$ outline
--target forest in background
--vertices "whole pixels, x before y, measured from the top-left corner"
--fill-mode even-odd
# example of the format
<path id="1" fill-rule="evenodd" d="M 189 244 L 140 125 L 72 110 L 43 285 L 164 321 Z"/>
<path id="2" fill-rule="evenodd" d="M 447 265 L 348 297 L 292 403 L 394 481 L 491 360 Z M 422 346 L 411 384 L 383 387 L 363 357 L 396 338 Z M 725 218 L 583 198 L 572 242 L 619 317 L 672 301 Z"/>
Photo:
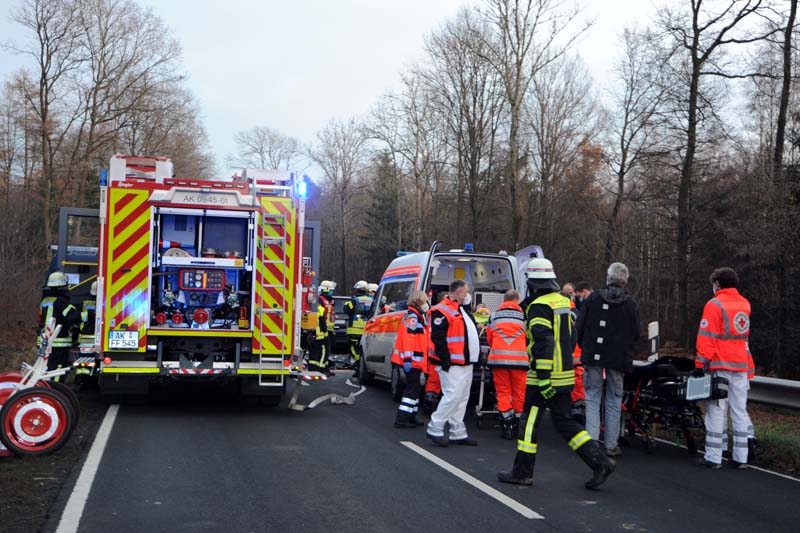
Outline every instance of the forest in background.
<path id="1" fill-rule="evenodd" d="M 576 47 L 594 28 L 582 5 L 570 0 L 483 0 L 458 12 L 425 38 L 425 58 L 401 73 L 401 85 L 372 104 L 366 115 L 328 121 L 309 141 L 289 137 L 268 124 L 244 125 L 236 137 L 237 153 L 226 155 L 229 165 L 271 168 L 310 168 L 313 179 L 308 217 L 323 221 L 321 277 L 336 280 L 343 294 L 360 278 L 375 282 L 398 250 L 426 250 L 436 238 L 452 249 L 470 241 L 478 251 L 513 250 L 538 243 L 553 262 L 561 282 L 585 280 L 600 288 L 609 262 L 624 261 L 632 271 L 630 288 L 641 306 L 643 321 L 659 320 L 662 339 L 691 352 L 702 306 L 712 294 L 708 276 L 715 267 L 730 266 L 740 272 L 741 290 L 753 304 L 751 346 L 760 374 L 800 378 L 800 327 L 791 319 L 799 313 L 796 227 L 800 221 L 800 111 L 797 88 L 796 0 L 676 0 L 661 2 L 654 17 L 624 31 L 617 42 L 613 76 L 602 84 L 592 79 Z M 0 330 L 31 329 L 60 205 L 97 206 L 97 174 L 113 152 L 171 156 L 177 175 L 210 178 L 216 173 L 198 109 L 181 69 L 179 44 L 169 39 L 160 19 L 131 0 L 25 0 L 11 13 L 30 38 L 16 50 L 29 59 L 25 68 L 4 81 L 0 103 L 0 191 L 7 222 L 0 231 L 2 281 L 6 296 Z"/>

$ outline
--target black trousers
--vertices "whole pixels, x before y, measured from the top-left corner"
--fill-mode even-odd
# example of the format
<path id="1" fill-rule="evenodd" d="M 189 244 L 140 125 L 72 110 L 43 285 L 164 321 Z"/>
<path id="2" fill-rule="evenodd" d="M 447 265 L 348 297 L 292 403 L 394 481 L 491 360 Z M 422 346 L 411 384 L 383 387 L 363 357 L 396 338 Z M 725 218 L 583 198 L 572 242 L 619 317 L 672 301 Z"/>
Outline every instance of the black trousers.
<path id="1" fill-rule="evenodd" d="M 538 445 L 538 431 L 545 408 L 549 408 L 554 427 L 569 445 L 572 450 L 578 453 L 586 462 L 582 447 L 592 448 L 597 446 L 586 431 L 583 425 L 570 416 L 571 398 L 571 389 L 557 389 L 556 395 L 549 400 L 545 400 L 541 395 L 537 386 L 527 385 L 526 390 L 526 401 L 519 427 L 518 448 L 514 465 L 515 476 L 521 478 L 532 477 Z M 594 461 L 589 465 L 594 467 Z"/>
<path id="2" fill-rule="evenodd" d="M 421 390 L 420 380 L 421 371 L 413 367 L 410 373 L 405 373 L 406 380 L 401 401 L 398 407 L 397 416 L 396 420 L 400 421 L 409 419 L 415 416 L 418 410 L 419 404 L 419 398 Z"/>

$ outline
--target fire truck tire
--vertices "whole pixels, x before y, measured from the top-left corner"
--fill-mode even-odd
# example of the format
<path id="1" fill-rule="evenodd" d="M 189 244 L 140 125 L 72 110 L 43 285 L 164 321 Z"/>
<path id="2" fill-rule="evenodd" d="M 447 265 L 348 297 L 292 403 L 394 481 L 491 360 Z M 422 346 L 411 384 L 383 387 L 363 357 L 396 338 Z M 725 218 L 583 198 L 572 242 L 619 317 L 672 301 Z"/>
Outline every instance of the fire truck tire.
<path id="1" fill-rule="evenodd" d="M 367 356 L 363 356 L 359 359 L 358 374 L 359 381 L 361 385 L 368 385 L 374 382 L 374 374 L 369 373 L 366 366 L 365 357 Z"/>
<path id="2" fill-rule="evenodd" d="M 68 399 L 61 393 L 53 389 L 42 387 L 34 387 L 17 392 L 8 399 L 0 412 L 0 440 L 9 450 L 20 455 L 42 455 L 55 452 L 63 446 L 70 436 L 75 426 Z"/>
<path id="3" fill-rule="evenodd" d="M 46 384 L 46 385 L 64 395 L 68 401 L 70 407 L 72 411 L 72 416 L 74 425 L 77 426 L 80 418 L 80 410 L 78 397 L 71 387 L 60 382 L 48 381 L 42 381 L 38 383 Z"/>

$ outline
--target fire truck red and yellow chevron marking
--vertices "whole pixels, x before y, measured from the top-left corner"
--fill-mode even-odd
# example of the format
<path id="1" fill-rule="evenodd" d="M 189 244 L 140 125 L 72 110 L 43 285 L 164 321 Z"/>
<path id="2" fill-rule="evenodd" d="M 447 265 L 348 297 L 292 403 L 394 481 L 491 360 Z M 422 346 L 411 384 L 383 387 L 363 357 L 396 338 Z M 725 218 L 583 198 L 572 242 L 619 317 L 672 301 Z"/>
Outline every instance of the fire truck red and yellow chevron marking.
<path id="1" fill-rule="evenodd" d="M 115 189 L 111 189 L 109 195 L 107 262 L 106 278 L 107 282 L 106 299 L 107 316 L 104 335 L 107 340 L 109 329 L 120 329 L 135 330 L 139 332 L 139 351 L 145 351 L 148 301 L 148 274 L 151 216 L 148 202 L 149 192 Z"/>
<path id="2" fill-rule="evenodd" d="M 265 355 L 278 355 L 290 353 L 293 349 L 293 338 L 294 292 L 297 255 L 296 246 L 297 218 L 290 198 L 261 197 L 260 202 L 263 209 L 259 219 L 258 227 L 255 304 L 256 308 L 254 328 L 253 351 Z M 282 313 L 267 313 L 262 310 L 282 310 Z M 276 242 L 269 242 L 272 238 Z"/>

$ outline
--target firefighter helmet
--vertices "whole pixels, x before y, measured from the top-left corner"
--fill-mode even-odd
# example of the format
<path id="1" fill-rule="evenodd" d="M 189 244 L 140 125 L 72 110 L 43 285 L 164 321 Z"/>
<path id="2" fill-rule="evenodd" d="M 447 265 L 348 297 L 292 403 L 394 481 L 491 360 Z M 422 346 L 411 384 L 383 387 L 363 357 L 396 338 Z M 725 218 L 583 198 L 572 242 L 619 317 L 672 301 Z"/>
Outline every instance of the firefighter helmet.
<path id="1" fill-rule="evenodd" d="M 528 263 L 526 271 L 527 284 L 530 290 L 539 289 L 548 289 L 559 290 L 560 288 L 557 282 L 555 281 L 556 277 L 551 261 L 544 258 L 533 258 Z"/>
<path id="2" fill-rule="evenodd" d="M 96 296 L 97 294 L 97 281 L 94 281 L 91 286 L 90 290 L 90 294 L 93 296 Z"/>
<path id="3" fill-rule="evenodd" d="M 360 281 L 356 282 L 353 288 L 358 291 L 366 291 L 368 290 L 368 286 L 367 282 L 363 280 L 358 280 Z"/>
<path id="4" fill-rule="evenodd" d="M 333 291 L 336 287 L 336 283 L 328 280 L 323 280 L 320 284 L 319 288 L 321 292 Z"/>
<path id="5" fill-rule="evenodd" d="M 534 258 L 529 261 L 527 268 L 526 275 L 527 280 L 534 279 L 555 279 L 556 277 L 551 261 L 544 258 Z"/>
<path id="6" fill-rule="evenodd" d="M 367 289 L 369 292 L 376 293 L 379 287 L 377 283 L 370 283 L 367 285 Z"/>
<path id="7" fill-rule="evenodd" d="M 66 287 L 68 283 L 67 277 L 65 273 L 57 271 L 49 275 L 47 282 L 47 287 L 54 288 Z"/>

